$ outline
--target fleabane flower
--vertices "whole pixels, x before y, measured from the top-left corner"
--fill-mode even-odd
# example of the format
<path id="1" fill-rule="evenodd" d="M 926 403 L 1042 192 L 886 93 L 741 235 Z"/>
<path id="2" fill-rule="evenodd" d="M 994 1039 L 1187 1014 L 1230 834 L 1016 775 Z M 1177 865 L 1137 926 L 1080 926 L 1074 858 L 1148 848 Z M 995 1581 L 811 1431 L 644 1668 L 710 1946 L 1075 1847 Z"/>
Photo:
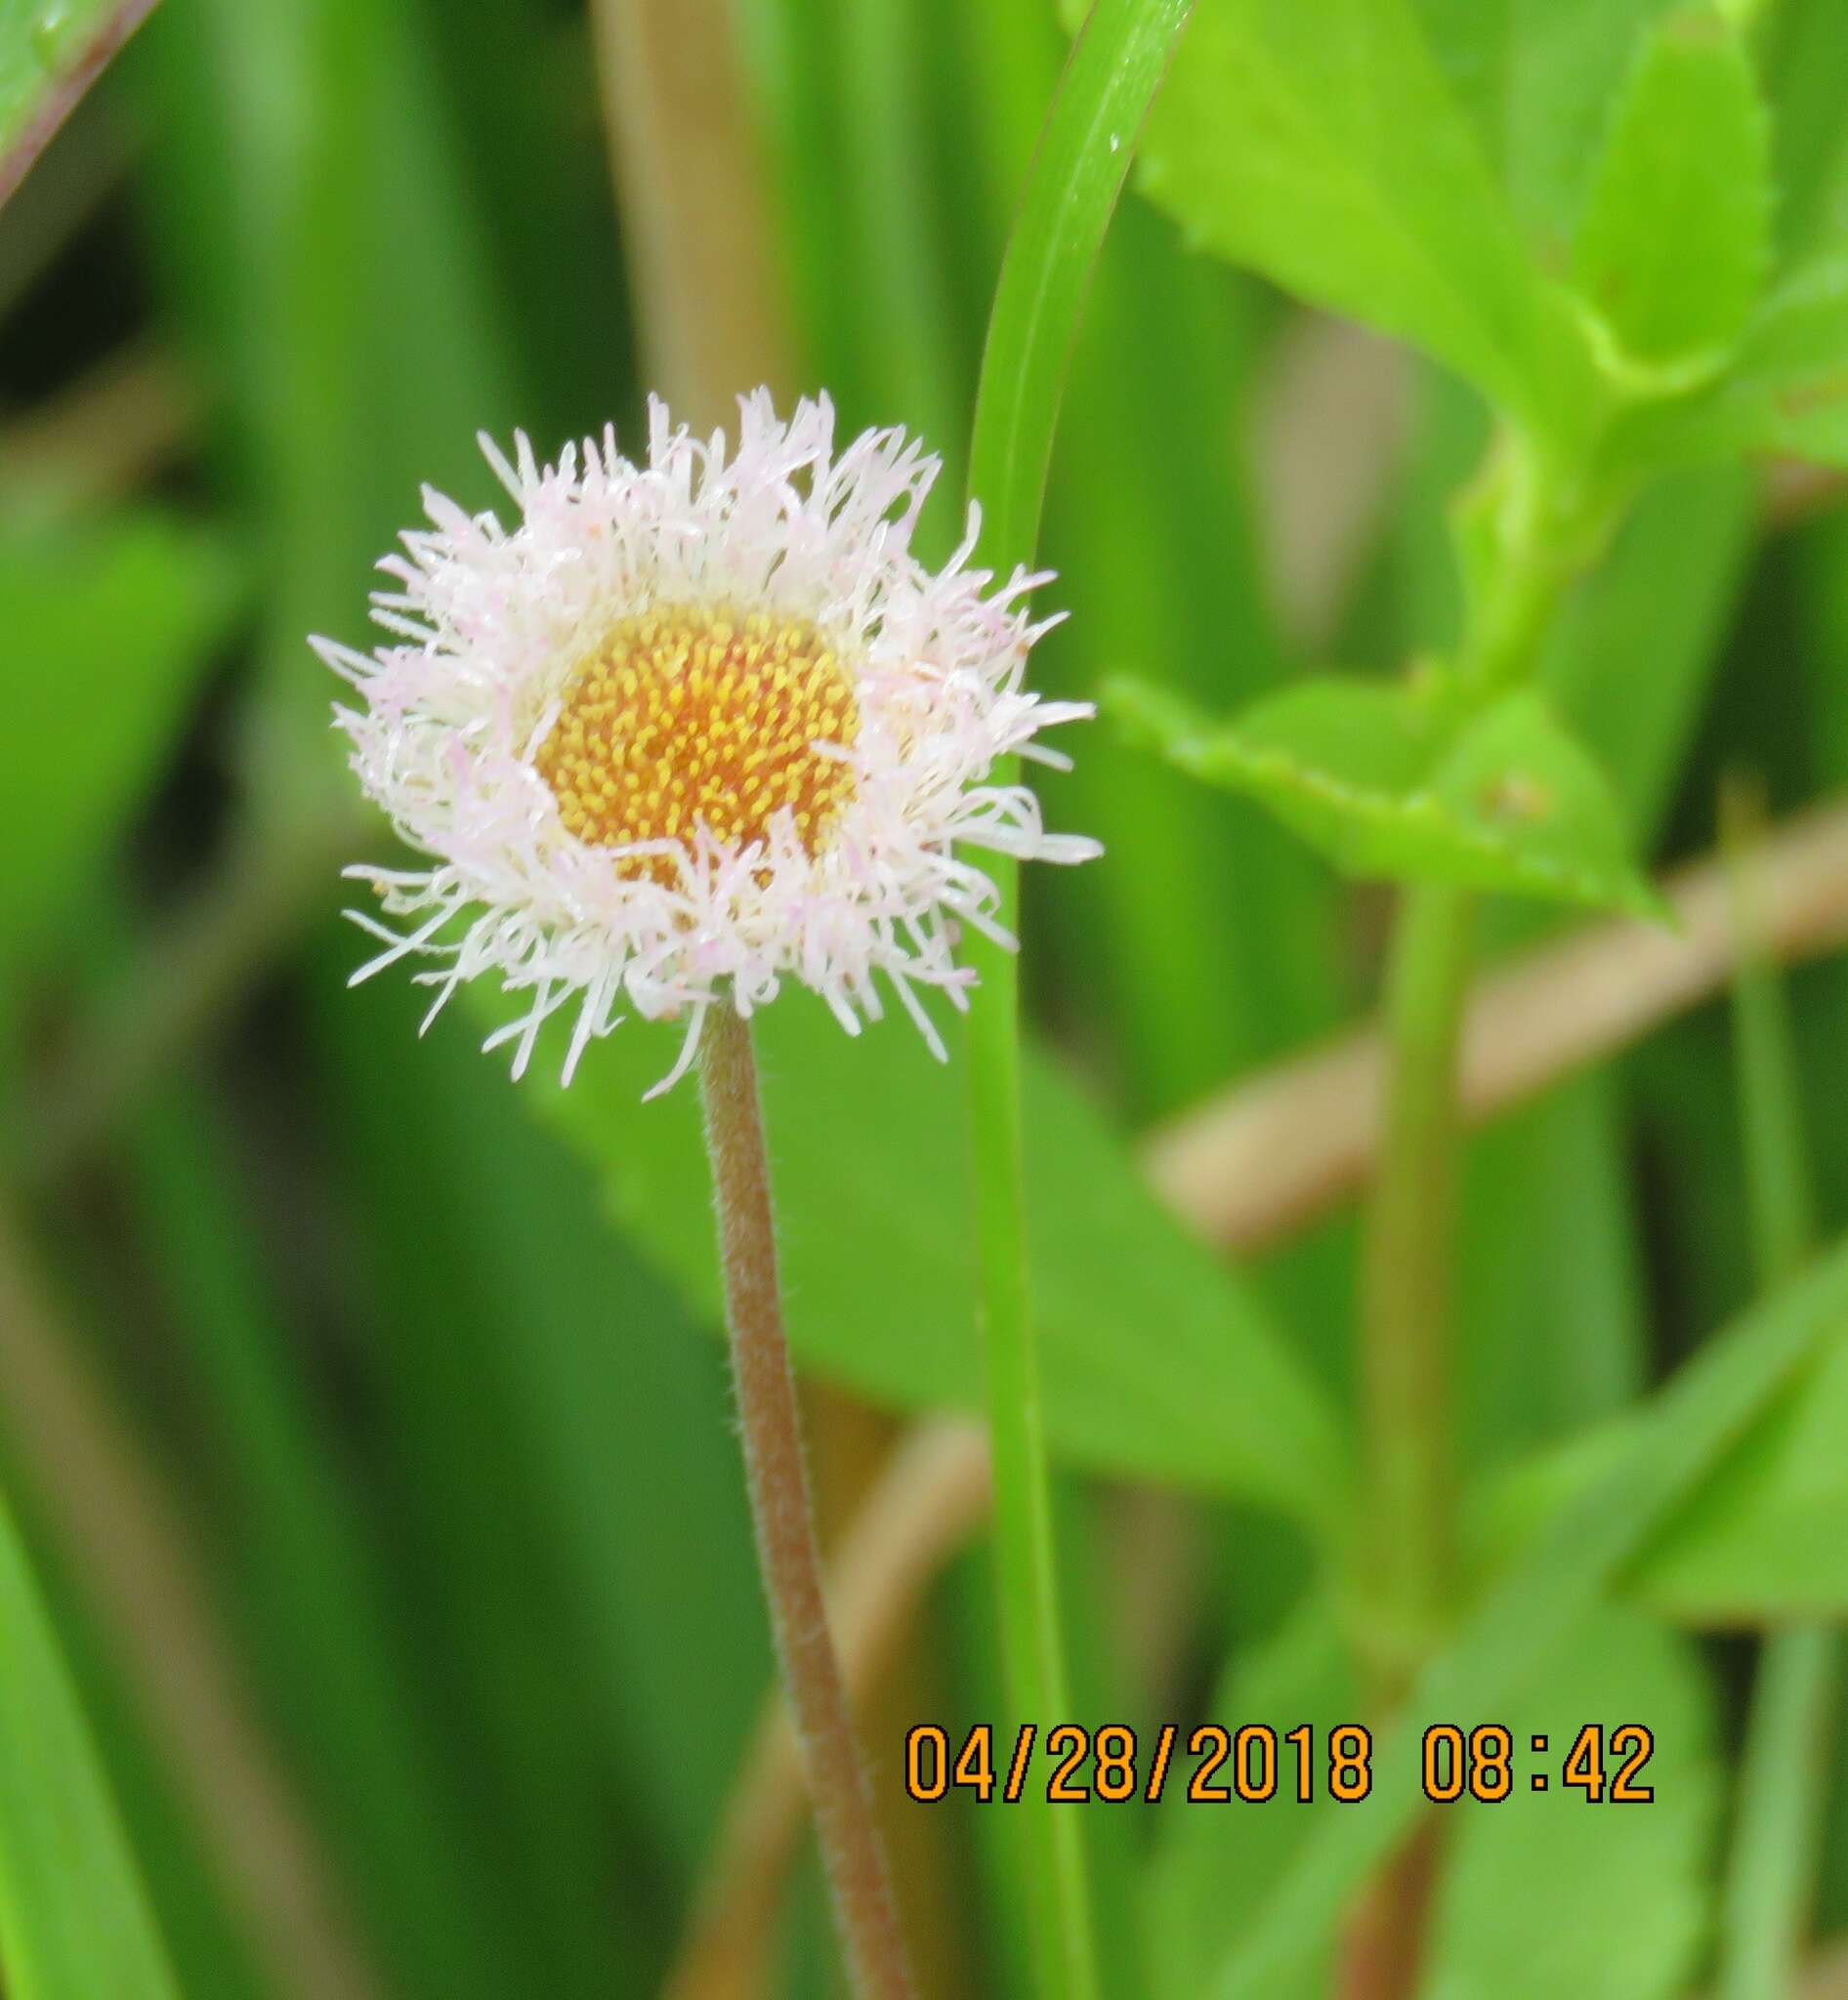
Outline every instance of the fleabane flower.
<path id="1" fill-rule="evenodd" d="M 623 1012 L 688 1021 L 669 1086 L 691 1062 L 707 1009 L 731 1004 L 747 1017 L 791 978 L 820 993 L 849 1033 L 881 1015 L 881 975 L 940 1058 L 945 1051 L 915 988 L 934 986 L 964 1007 L 973 975 L 952 957 L 963 922 L 1007 944 L 994 885 L 957 847 L 1070 863 L 1095 855 L 1096 842 L 1047 833 L 1030 790 L 987 780 L 1008 754 L 1066 765 L 1034 739 L 1047 726 L 1091 715 L 1089 704 L 1041 701 L 1023 686 L 1028 651 L 1056 619 L 1031 623 L 1024 601 L 1047 577 L 1018 571 L 1003 585 L 970 565 L 979 517 L 946 565 L 933 574 L 910 552 L 911 532 L 940 464 L 899 429 L 868 432 L 836 453 L 829 401 L 803 401 L 785 424 L 762 391 L 741 400 L 738 442 L 694 439 L 652 401 L 646 462 L 621 457 L 612 429 L 542 467 L 521 436 L 511 464 L 485 437 L 482 448 L 521 513 L 511 528 L 425 490 L 430 525 L 379 565 L 400 587 L 373 594 L 373 618 L 397 640 L 368 657 L 322 639 L 313 644 L 363 699 L 335 709 L 362 785 L 431 866 L 413 871 L 355 867 L 400 929 L 353 913 L 387 944 L 355 980 L 414 952 L 441 961 L 417 977 L 437 989 L 426 1026 L 463 981 L 490 972 L 528 1004 L 486 1044 L 515 1043 L 519 1076 L 548 1017 L 576 1006 L 564 1075 Z"/>

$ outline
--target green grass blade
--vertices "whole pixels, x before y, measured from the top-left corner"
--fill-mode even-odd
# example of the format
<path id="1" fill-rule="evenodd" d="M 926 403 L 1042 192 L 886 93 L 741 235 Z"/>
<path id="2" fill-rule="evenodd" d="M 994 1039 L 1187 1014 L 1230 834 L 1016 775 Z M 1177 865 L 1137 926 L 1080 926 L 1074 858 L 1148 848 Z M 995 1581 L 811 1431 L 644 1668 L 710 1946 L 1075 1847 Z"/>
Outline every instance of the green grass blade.
<path id="1" fill-rule="evenodd" d="M 179 2000 L 176 1984 L 84 1713 L 10 1515 L 0 1502 L 0 1982 L 12 2000 Z"/>
<path id="2" fill-rule="evenodd" d="M 1739 822 L 1748 809 L 1728 801 L 1728 833 L 1739 950 L 1732 994 L 1739 1097 L 1755 1257 L 1761 1287 L 1768 1292 L 1795 1276 L 1814 1241 L 1814 1199 L 1803 1130 L 1800 1082 L 1791 1028 L 1779 976 L 1759 943 L 1754 920 L 1749 830 Z"/>
<path id="3" fill-rule="evenodd" d="M 854 241 L 851 265 L 861 299 L 859 330 L 868 391 L 878 398 L 877 421 L 902 420 L 940 451 L 948 449 L 947 468 L 956 471 L 954 435 L 967 404 L 968 383 L 957 367 L 943 271 L 935 255 L 921 106 L 915 85 L 921 36 L 934 31 L 911 0 L 850 0 L 837 11 L 836 32 L 843 77 L 838 103 L 847 146 L 848 178 L 835 194 Z"/>
<path id="4" fill-rule="evenodd" d="M 180 1992 L 219 2000 L 278 2000 L 258 1965 L 256 1942 L 210 1852 L 171 1750 L 140 1688 L 136 1667 L 115 1636 L 98 1620 L 93 1593 L 85 1590 L 72 1547 L 61 1546 L 51 1491 L 36 1487 L 16 1441 L 0 1445 L 0 1485 L 18 1497 L 20 1528 L 105 1770 Z"/>
<path id="5" fill-rule="evenodd" d="M 396 1336 L 411 1351 L 396 1364 L 407 1401 L 423 1390 L 443 1407 L 471 1398 L 493 1409 L 495 1476 L 477 1468 L 472 1512 L 506 1512 L 505 1494 L 541 1524 L 524 1543 L 527 1563 L 558 1571 L 569 1622 L 541 1636 L 590 1686 L 593 1712 L 566 1732 L 581 1764 L 593 1745 L 621 1775 L 626 1812 L 648 1822 L 677 1888 L 696 1869 L 773 1665 L 764 1627 L 718 1342 L 696 1338 L 674 1300 L 608 1225 L 600 1183 L 584 1174 L 477 1050 L 469 1022 L 441 1021 L 407 1059 L 421 1008 L 408 982 L 372 981 L 352 992 L 341 982 L 351 946 L 331 933 L 313 987 L 316 1047 L 357 1187 L 396 1252 L 395 1291 L 424 1301 Z M 445 1393 L 440 1377 L 463 1369 L 463 1388 Z"/>
<path id="6" fill-rule="evenodd" d="M 1180 58 L 1152 123 L 1141 185 L 1202 246 L 1307 301 L 1366 322 L 1445 361 L 1501 408 L 1521 414 L 1534 431 L 1565 443 L 1588 413 L 1584 362 L 1562 298 L 1539 277 L 1467 116 L 1436 61 L 1425 27 L 1408 0 L 1329 0 L 1312 12 L 1259 0 L 1209 0 Z"/>
<path id="7" fill-rule="evenodd" d="M 1827 1744 L 1838 1695 L 1842 1658 L 1839 1633 L 1822 1625 L 1794 1628 L 1767 1639 L 1758 1666 L 1743 1759 L 1733 1843 L 1720 1911 L 1721 1956 L 1713 1990 L 1718 2000 L 1775 2000 L 1791 1992 L 1814 1888 L 1824 1823 L 1825 1788 L 1833 1767 Z"/>
<path id="8" fill-rule="evenodd" d="M 1256 371 L 1273 312 L 1256 284 L 1183 248 L 1177 232 L 1146 202 L 1120 204 L 1099 263 L 1065 395 L 1040 547 L 1071 619 L 1034 656 L 1039 687 L 1059 698 L 1091 696 L 1103 672 L 1131 663 L 1215 707 L 1273 686 L 1283 666 L 1245 478 Z M 1243 803 L 1181 785 L 1108 728 L 1085 732 L 1073 773 L 1045 782 L 1048 818 L 1101 838 L 1110 865 L 1039 876 L 1031 885 L 1027 925 L 1036 943 L 1029 983 L 1060 994 L 1067 967 L 1085 966 L 1085 1016 L 1108 1031 L 1121 1066 L 1113 1097 L 1135 1122 L 1177 1110 L 1240 1070 L 1332 1025 L 1339 1015 L 1332 906 L 1338 892 L 1324 869 Z M 1067 45 L 1040 0 L 960 0 L 945 59 L 971 79 L 951 145 L 978 184 L 967 202 L 987 226 L 962 269 L 985 283 L 1004 234 Z M 1162 328 L 1163 367 L 1146 367 L 1151 327 Z"/>
<path id="9" fill-rule="evenodd" d="M 988 509 L 985 547 L 997 568 L 1030 561 L 1037 537 L 1059 404 L 1085 293 L 1144 119 L 1189 12 L 1189 0 L 1100 0 L 1076 44 L 1046 122 L 1002 269 L 985 353 L 970 452 L 970 489 Z M 1017 1715 L 1047 1727 L 1069 1710 L 1038 1369 L 1028 1285 L 1017 964 L 1012 953 L 976 938 L 969 955 L 984 988 L 968 1035 L 979 1277 L 987 1368 L 997 1564 L 1009 1685 Z M 1086 2000 L 1101 1989 L 1081 1824 L 1036 1801 L 1029 1820 L 1038 1970 L 1042 1990 Z M 1005 925 L 1017 922 L 1018 870 L 991 864 Z M 1012 782 L 1015 770 L 998 769 L 993 781 Z"/>
<path id="10" fill-rule="evenodd" d="M 988 328 L 971 447 L 970 487 L 986 508 L 985 550 L 997 562 L 1029 561 L 1035 546 L 1061 396 L 1091 273 L 1130 164 L 1134 143 L 1191 9 L 1191 0 L 1100 0 L 1076 44 L 1044 129 L 1011 236 Z"/>
<path id="11" fill-rule="evenodd" d="M 504 1988 L 521 1962 L 507 1941 L 506 1875 L 469 1835 L 445 1743 L 434 1728 L 424 1664 L 403 1657 L 399 1592 L 379 1548 L 390 1539 L 354 1503 L 343 1441 L 301 1362 L 286 1311 L 263 1263 L 262 1228 L 208 1102 L 177 1087 L 156 1097 L 124 1146 L 128 1211 L 147 1245 L 153 1287 L 181 1334 L 180 1362 L 211 1444 L 202 1503 L 227 1517 L 215 1545 L 220 1595 L 327 1844 L 345 1864 L 371 1934 L 402 1993 L 473 2000 Z"/>
<path id="12" fill-rule="evenodd" d="M 1759 1656 L 1739 1780 L 1738 1805 L 1721 1904 L 1717 2000 L 1772 2000 L 1791 1990 L 1816 1877 L 1833 1715 L 1840 1686 L 1841 1641 L 1827 1626 L 1799 1627 L 1768 1636 Z M 1757 939 L 1747 810 L 1729 798 L 1728 826 L 1740 948 L 1733 987 L 1736 1062 L 1755 1256 L 1763 1287 L 1771 1292 L 1797 1272 L 1813 1242 L 1814 1196 L 1802 1127 L 1800 1079 L 1782 981 Z"/>

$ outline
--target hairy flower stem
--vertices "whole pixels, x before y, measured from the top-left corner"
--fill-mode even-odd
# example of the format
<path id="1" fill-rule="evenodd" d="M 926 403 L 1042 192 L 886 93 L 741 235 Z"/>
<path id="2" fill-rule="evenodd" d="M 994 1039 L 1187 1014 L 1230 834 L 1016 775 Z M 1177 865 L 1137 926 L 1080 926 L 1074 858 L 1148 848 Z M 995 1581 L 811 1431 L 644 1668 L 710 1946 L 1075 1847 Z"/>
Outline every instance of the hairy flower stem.
<path id="1" fill-rule="evenodd" d="M 726 1000 L 707 1016 L 699 1058 L 706 1139 L 712 1168 L 730 1343 L 753 1525 L 778 1660 L 787 1693 L 845 1958 L 858 2000 L 909 2000 L 912 1990 L 847 1697 L 827 1620 L 793 1382 L 784 1335 L 769 1175 L 750 1029 Z"/>

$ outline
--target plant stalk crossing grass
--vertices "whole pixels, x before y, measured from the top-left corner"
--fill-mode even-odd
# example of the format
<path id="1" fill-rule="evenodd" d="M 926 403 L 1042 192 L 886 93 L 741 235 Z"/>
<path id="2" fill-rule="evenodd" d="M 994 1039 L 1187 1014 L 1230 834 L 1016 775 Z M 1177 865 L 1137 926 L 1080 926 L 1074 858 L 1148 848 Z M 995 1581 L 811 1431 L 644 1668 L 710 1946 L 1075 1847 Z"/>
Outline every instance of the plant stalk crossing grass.
<path id="1" fill-rule="evenodd" d="M 1360 1314 L 1365 1506 L 1363 1649 L 1371 1673 L 1373 1709 L 1383 1720 L 1399 1710 L 1454 1616 L 1455 1463 L 1450 1289 L 1455 1259 L 1455 1193 L 1461 1164 L 1460 1040 L 1476 897 L 1451 883 L 1420 882 L 1407 889 L 1396 920 L 1388 961 L 1385 1032 L 1387 1051 L 1380 1168 L 1365 1224 Z M 1596 538 L 1512 437 L 1459 515 L 1461 537 L 1477 536 L 1480 556 L 1459 663 L 1463 689 L 1480 705 L 1532 677 L 1566 590 Z M 1392 2000 L 1415 1990 L 1432 1876 L 1428 1854 L 1415 1841 L 1400 1852 L 1354 1933 L 1381 1933 L 1350 1956 L 1348 1981 L 1357 1999 Z"/>

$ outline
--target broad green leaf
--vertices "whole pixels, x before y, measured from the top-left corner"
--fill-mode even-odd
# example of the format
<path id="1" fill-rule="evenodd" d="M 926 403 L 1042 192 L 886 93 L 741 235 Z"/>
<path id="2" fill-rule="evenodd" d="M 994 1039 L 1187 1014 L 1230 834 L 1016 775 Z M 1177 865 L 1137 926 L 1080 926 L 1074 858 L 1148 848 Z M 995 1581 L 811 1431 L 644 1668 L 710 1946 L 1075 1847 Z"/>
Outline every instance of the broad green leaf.
<path id="1" fill-rule="evenodd" d="M 1544 1680 L 1523 1698 L 1465 1715 L 1418 1711 L 1419 1722 L 1502 1723 L 1513 1731 L 1515 1787 L 1500 1804 L 1457 1801 L 1437 1810 L 1445 1859 L 1419 1990 L 1424 2000 L 1655 2000 L 1677 1989 L 1702 1938 L 1707 1853 L 1718 1805 L 1712 1700 L 1692 1646 L 1632 1611 L 1602 1608 L 1583 1619 L 1549 1651 Z M 1227 1676 L 1209 1711 L 1229 1729 L 1255 1723 L 1282 1732 L 1306 1721 L 1315 1729 L 1317 1798 L 1307 1807 L 1295 1800 L 1293 1751 L 1283 1750 L 1278 1795 L 1260 1804 L 1190 1805 L 1179 1794 L 1201 1760 L 1177 1754 L 1147 1886 L 1151 1987 L 1165 2000 L 1204 1993 L 1227 1951 L 1252 1927 L 1313 1836 L 1358 1809 L 1329 1801 L 1324 1783 L 1327 1731 L 1365 1717 L 1365 1700 L 1326 1597 L 1316 1597 L 1276 1639 Z M 1558 1776 L 1578 1728 L 1594 1720 L 1607 1729 L 1640 1719 L 1656 1731 L 1657 1749 L 1646 1774 L 1658 1787 L 1650 1813 L 1586 1806 Z M 1325 1992 L 1335 1935 L 1328 1931 L 1264 1989 L 1268 2000 L 1312 2000 Z M 1534 1772 L 1551 1773 L 1546 1792 L 1531 1788 Z"/>
<path id="2" fill-rule="evenodd" d="M 1334 1418 L 1251 1295 L 1163 1212 L 1143 1184 L 1128 1151 L 1048 1060 L 1029 1054 L 1025 1077 L 1029 1230 L 1050 1441 L 1056 1454 L 1076 1465 L 1249 1497 L 1310 1522 L 1325 1523 L 1340 1503 L 1344 1455 Z M 851 1042 L 821 1005 L 793 990 L 759 1017 L 759 1036 L 792 1342 L 801 1359 L 892 1408 L 978 1410 L 982 1402 L 964 1127 L 956 1064 L 938 1065 L 907 1021 L 891 1020 Z M 599 1171 L 624 1226 L 714 1323 L 719 1306 L 707 1173 L 692 1089 L 644 1104 L 641 1094 L 670 1066 L 678 1035 L 627 1022 L 588 1055 L 568 1090 L 552 1085 L 564 1037 L 542 1042 L 525 1089 Z"/>
<path id="3" fill-rule="evenodd" d="M 1421 1732 L 1427 1719 L 1500 1719 L 1542 1681 L 1564 1639 L 1595 1608 L 1649 1541 L 1690 1504 L 1713 1471 L 1821 1351 L 1848 1325 L 1848 1246 L 1838 1246 L 1799 1280 L 1719 1335 L 1645 1408 L 1612 1462 L 1581 1496 L 1556 1515 L 1533 1548 L 1494 1588 L 1449 1647 L 1418 1677 L 1404 1710 L 1410 1719 L 1375 1743 L 1373 1790 L 1365 1803 L 1316 1828 L 1244 1936 L 1227 1956 L 1208 1990 L 1221 2000 L 1275 1994 L 1341 1911 L 1359 1884 L 1399 1844 L 1420 1809 Z"/>
<path id="4" fill-rule="evenodd" d="M 1764 1624 L 1812 1615 L 1835 1617 L 1848 1608 L 1848 1470 L 1840 1444 L 1848 1422 L 1848 1341 L 1832 1343 L 1764 1412 L 1689 1503 L 1638 1556 L 1626 1585 L 1652 1611 L 1694 1625 Z M 1620 1460 L 1637 1437 L 1639 1420 L 1633 1416 L 1599 1425 L 1508 1470 L 1478 1497 L 1474 1533 L 1483 1561 L 1504 1564 L 1559 1509 L 1574 1502 Z"/>
<path id="5" fill-rule="evenodd" d="M 1600 771 L 1556 724 L 1542 695 L 1521 689 L 1472 717 L 1459 716 L 1453 688 L 1440 672 L 1427 672 L 1397 686 L 1328 678 L 1311 681 L 1254 705 L 1230 725 L 1212 725 L 1158 690 L 1121 680 L 1107 688 L 1107 704 L 1185 771 L 1255 797 L 1345 872 L 1365 878 L 1435 880 L 1550 899 L 1659 915 L 1661 905 L 1630 858 L 1620 812 Z"/>
<path id="6" fill-rule="evenodd" d="M 1474 120 L 1486 157 L 1501 181 L 1519 225 L 1542 271 L 1562 270 L 1609 121 L 1612 104 L 1632 67 L 1641 35 L 1677 0 L 1413 0 L 1439 63 L 1458 103 Z"/>
<path id="7" fill-rule="evenodd" d="M 1705 1938 L 1712 1850 L 1721 1797 L 1715 1701 L 1694 1646 L 1635 1611 L 1606 1607 L 1582 1622 L 1548 1661 L 1543 1683 L 1483 1720 L 1507 1725 L 1513 1736 L 1514 1788 L 1502 1803 L 1456 1802 L 1439 1810 L 1449 1836 L 1445 1875 L 1434 1905 L 1420 2000 L 1665 2000 L 1686 1990 Z M 1595 1802 L 1562 1786 L 1561 1770 L 1580 1728 L 1592 1723 L 1606 1732 L 1638 1722 L 1654 1732 L 1655 1749 L 1637 1778 L 1656 1794 L 1647 1807 Z"/>
<path id="8" fill-rule="evenodd" d="M 173 1977 L 83 1711 L 9 1513 L 0 1502 L 0 1977 L 10 2000 L 81 2000 L 106 1994 L 113 2000 L 180 2000 Z"/>
<path id="9" fill-rule="evenodd" d="M 1635 1585 L 1650 1605 L 1678 1618 L 1697 1623 L 1772 1622 L 1806 1613 L 1836 1618 L 1848 1611 L 1848 1342 L 1840 1342 L 1794 1386 L 1643 1560 Z"/>
<path id="10" fill-rule="evenodd" d="M 1700 5 L 1671 17 L 1651 36 L 1617 111 L 1574 249 L 1574 281 L 1599 331 L 1595 350 L 1620 385 L 1652 394 L 1714 374 L 1748 323 L 1769 266 L 1771 209 L 1768 120 L 1741 36 L 1707 7 Z"/>
<path id="11" fill-rule="evenodd" d="M 107 56 L 147 12 L 151 0 L 0 0 L 0 204 L 6 200 Z"/>
<path id="12" fill-rule="evenodd" d="M 210 660 L 210 648 L 234 602 L 234 570 L 223 542 L 163 514 L 147 510 L 79 528 L 22 530 L 0 539 L 0 630 L 8 692 L 6 784 L 0 787 L 0 945 L 26 938 L 104 856 L 171 749 Z"/>
<path id="13" fill-rule="evenodd" d="M 1668 449 L 1680 456 L 1709 458 L 1743 452 L 1776 451 L 1838 466 L 1848 466 L 1848 250 L 1837 246 L 1791 275 L 1766 302 L 1726 379 L 1678 416 L 1662 415 Z"/>
<path id="14" fill-rule="evenodd" d="M 1306 299 L 1363 318 L 1447 361 L 1492 400 L 1543 428 L 1569 421 L 1582 356 L 1560 302 L 1535 274 L 1467 118 L 1457 107 L 1407 0 L 1333 0 L 1311 10 L 1287 0 L 1202 0 L 1151 123 L 1140 186 L 1203 246 L 1260 272 Z"/>

